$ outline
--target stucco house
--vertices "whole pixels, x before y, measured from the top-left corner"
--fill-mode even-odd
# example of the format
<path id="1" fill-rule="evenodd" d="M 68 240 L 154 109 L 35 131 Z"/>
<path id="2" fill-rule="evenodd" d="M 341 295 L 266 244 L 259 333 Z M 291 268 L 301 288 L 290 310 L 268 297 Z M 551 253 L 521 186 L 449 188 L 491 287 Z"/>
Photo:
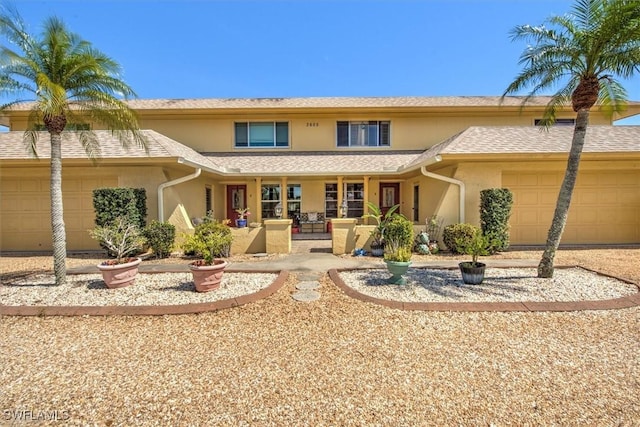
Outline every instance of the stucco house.
<path id="1" fill-rule="evenodd" d="M 252 223 L 275 217 L 276 204 L 283 207 L 282 216 L 298 222 L 304 214 L 319 213 L 325 232 L 332 217 L 361 218 L 369 200 L 384 207 L 400 202 L 401 212 L 420 226 L 433 213 L 442 217 L 446 223 L 465 222 L 479 224 L 479 190 L 505 186 L 514 192 L 514 208 L 511 220 L 511 244 L 544 245 L 566 163 L 574 115 L 570 108 L 560 111 L 558 124 L 545 133 L 536 124 L 550 98 L 536 97 L 523 108 L 519 97 L 508 97 L 501 103 L 499 97 L 418 97 L 346 98 L 168 99 L 130 101 L 149 140 L 148 152 L 134 146 L 124 150 L 110 132 L 93 125 L 101 144 L 101 152 L 95 164 L 88 160 L 75 134 L 70 131 L 63 146 L 63 189 L 68 248 L 73 251 L 98 248 L 87 232 L 94 224 L 92 189 L 113 186 L 143 187 L 147 190 L 149 219 L 168 220 L 187 228 L 189 218 L 202 216 L 210 209 L 216 218 L 236 218 L 235 208 L 248 206 Z M 640 243 L 640 126 L 612 126 L 613 121 L 640 113 L 640 103 L 631 102 L 624 115 L 611 118 L 594 108 L 563 243 L 582 244 L 613 244 Z M 0 134 L 0 250 L 50 250 L 48 135 L 43 132 L 36 159 L 28 155 L 22 139 L 29 112 L 28 103 L 0 115 L 0 123 L 10 130 Z"/>

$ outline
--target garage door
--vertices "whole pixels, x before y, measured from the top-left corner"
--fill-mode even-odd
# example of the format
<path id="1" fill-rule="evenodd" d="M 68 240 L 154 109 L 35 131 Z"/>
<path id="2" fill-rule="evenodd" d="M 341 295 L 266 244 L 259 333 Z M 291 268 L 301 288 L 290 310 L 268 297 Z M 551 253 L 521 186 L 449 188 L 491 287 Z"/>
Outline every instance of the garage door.
<path id="1" fill-rule="evenodd" d="M 3 178 L 0 184 L 0 228 L 1 232 L 0 249 L 4 251 L 52 250 L 50 218 L 49 178 Z M 67 237 L 67 250 L 98 249 L 96 242 L 90 238 L 88 230 L 94 227 L 95 216 L 93 211 L 92 192 L 95 188 L 117 186 L 118 181 L 116 177 L 96 178 L 83 177 L 63 180 L 64 204 L 64 215 Z"/>
<path id="2" fill-rule="evenodd" d="M 562 239 L 563 244 L 607 244 L 640 243 L 640 171 L 628 170 L 608 170 L 606 171 L 588 171 L 580 172 L 575 187 L 566 227 Z M 552 219 L 560 186 L 565 172 L 504 172 L 502 178 L 504 187 L 511 189 L 514 195 L 514 203 L 511 221 L 511 243 L 516 244 L 544 244 Z"/>

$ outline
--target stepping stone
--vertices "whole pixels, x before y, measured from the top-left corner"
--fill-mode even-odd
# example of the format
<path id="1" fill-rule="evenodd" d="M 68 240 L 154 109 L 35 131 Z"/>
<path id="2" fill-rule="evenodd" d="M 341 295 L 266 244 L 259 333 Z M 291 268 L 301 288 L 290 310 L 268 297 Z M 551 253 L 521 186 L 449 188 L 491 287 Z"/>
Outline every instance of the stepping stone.
<path id="1" fill-rule="evenodd" d="M 254 257 L 259 258 L 263 257 L 267 257 L 269 255 L 266 253 L 257 253 L 253 254 Z"/>
<path id="2" fill-rule="evenodd" d="M 304 281 L 317 281 L 322 275 L 322 273 L 310 272 L 312 273 L 306 272 L 308 273 L 303 273 L 299 275 L 299 280 Z"/>
<path id="3" fill-rule="evenodd" d="M 301 290 L 315 290 L 319 288 L 320 284 L 316 281 L 306 281 L 296 284 L 296 289 Z"/>
<path id="4" fill-rule="evenodd" d="M 298 291 L 292 294 L 293 299 L 297 301 L 304 302 L 309 302 L 317 300 L 320 298 L 320 293 L 316 291 L 312 290 L 301 290 L 303 291 Z"/>

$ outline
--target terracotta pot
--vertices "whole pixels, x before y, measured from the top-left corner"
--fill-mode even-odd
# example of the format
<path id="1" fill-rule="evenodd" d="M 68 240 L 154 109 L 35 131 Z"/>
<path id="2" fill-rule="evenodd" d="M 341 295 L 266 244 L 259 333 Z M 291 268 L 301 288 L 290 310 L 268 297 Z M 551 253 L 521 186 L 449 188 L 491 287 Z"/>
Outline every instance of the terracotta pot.
<path id="1" fill-rule="evenodd" d="M 135 260 L 130 262 L 119 264 L 107 265 L 99 264 L 97 267 L 101 272 L 105 283 L 108 288 L 120 288 L 128 286 L 134 283 L 134 281 L 138 273 L 138 267 L 141 262 L 141 258 L 135 258 Z"/>
<path id="2" fill-rule="evenodd" d="M 189 265 L 193 276 L 196 291 L 201 292 L 207 292 L 219 288 L 222 278 L 224 270 L 227 266 L 227 262 L 221 259 L 215 259 L 213 265 L 197 265 L 197 263 L 193 263 Z"/>
<path id="3" fill-rule="evenodd" d="M 477 262 L 475 268 L 471 262 L 462 262 L 458 264 L 465 284 L 481 284 L 484 279 L 486 264 Z"/>

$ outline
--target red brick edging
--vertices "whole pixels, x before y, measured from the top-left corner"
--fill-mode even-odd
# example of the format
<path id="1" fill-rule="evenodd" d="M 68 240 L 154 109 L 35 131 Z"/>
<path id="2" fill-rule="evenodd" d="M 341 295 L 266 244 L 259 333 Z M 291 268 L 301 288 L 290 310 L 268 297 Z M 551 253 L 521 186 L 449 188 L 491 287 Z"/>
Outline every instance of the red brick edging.
<path id="1" fill-rule="evenodd" d="M 557 311 L 604 310 L 630 308 L 640 305 L 640 289 L 635 294 L 608 300 L 574 301 L 508 302 L 407 302 L 388 300 L 372 297 L 359 292 L 347 285 L 338 274 L 342 271 L 348 271 L 357 269 L 330 269 L 329 275 L 334 284 L 350 297 L 366 302 L 369 302 L 395 309 L 408 310 L 436 311 L 473 312 L 501 312 L 518 311 L 522 312 Z M 613 276 L 605 275 L 624 282 L 634 284 L 638 289 L 638 284 Z"/>
<path id="2" fill-rule="evenodd" d="M 282 270 L 278 275 L 273 283 L 257 292 L 233 298 L 211 302 L 176 305 L 148 306 L 8 306 L 0 304 L 0 315 L 25 316 L 71 316 L 90 315 L 94 316 L 115 315 L 153 315 L 186 314 L 210 312 L 243 305 L 263 299 L 275 293 L 283 287 L 289 275 L 288 271 Z M 259 273 L 263 272 L 274 273 L 273 271 L 245 271 L 249 273 Z M 244 272 L 240 270 L 227 270 L 231 272 Z"/>

